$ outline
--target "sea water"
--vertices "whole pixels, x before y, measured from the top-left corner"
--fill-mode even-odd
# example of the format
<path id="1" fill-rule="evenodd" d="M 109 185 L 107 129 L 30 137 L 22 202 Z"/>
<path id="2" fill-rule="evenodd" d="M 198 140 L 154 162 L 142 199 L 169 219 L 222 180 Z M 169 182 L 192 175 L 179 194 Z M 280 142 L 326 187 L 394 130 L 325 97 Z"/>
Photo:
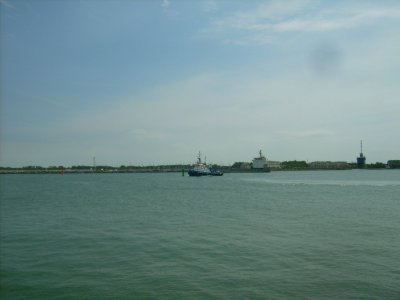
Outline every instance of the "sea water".
<path id="1" fill-rule="evenodd" d="M 346 171 L 308 171 L 247 174 L 226 174 L 221 177 L 183 178 L 180 173 L 158 174 L 89 174 L 41 175 L 0 175 L 0 234 L 0 299 L 400 299 L 400 170 L 351 170 Z"/>

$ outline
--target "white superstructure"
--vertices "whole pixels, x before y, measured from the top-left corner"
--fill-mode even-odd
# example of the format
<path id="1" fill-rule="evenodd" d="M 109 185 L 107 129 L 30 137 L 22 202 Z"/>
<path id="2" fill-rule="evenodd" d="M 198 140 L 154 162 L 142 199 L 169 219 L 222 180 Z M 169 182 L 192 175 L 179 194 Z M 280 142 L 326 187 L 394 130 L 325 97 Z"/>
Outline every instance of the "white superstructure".
<path id="1" fill-rule="evenodd" d="M 259 157 L 254 158 L 252 162 L 253 162 L 253 169 L 264 169 L 267 165 L 267 161 L 265 157 L 265 156 L 262 155 L 262 151 L 260 149 L 259 153 Z"/>

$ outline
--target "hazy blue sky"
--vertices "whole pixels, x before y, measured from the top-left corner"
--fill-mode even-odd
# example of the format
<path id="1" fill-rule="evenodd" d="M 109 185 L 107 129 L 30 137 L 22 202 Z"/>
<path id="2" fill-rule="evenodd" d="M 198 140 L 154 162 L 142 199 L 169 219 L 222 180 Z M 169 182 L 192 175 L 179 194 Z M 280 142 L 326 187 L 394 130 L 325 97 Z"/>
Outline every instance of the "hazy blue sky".
<path id="1" fill-rule="evenodd" d="M 400 158 L 400 1 L 183 1 L 168 0 L 150 1 L 108 1 L 102 0 L 46 1 L 0 0 L 1 18 L 1 104 L 0 166 L 91 164 L 94 155 L 98 165 L 192 163 L 200 149 L 209 162 L 228 164 L 238 161 L 250 161 L 261 148 L 270 160 L 330 160 L 353 161 L 358 154 L 360 138 L 364 140 L 364 150 L 368 163 Z"/>

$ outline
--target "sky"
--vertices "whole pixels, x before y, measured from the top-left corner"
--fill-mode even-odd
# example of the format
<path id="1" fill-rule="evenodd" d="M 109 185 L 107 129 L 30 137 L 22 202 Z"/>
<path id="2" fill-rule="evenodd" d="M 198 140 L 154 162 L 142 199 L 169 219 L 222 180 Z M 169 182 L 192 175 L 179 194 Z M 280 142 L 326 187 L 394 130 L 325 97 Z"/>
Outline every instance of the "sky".
<path id="1" fill-rule="evenodd" d="M 52 166 L 92 165 L 95 156 L 97 165 L 147 165 L 193 163 L 199 151 L 207 158 L 207 162 L 228 165 L 238 161 L 250 162 L 260 149 L 269 160 L 341 161 L 354 162 L 360 151 L 360 139 L 368 163 L 379 162 L 400 158 L 400 1 L 315 1 L 311 0 L 277 1 L 150 0 L 122 1 L 95 0 L 53 1 L 0 0 L 0 165 L 16 167 L 31 165 Z"/>

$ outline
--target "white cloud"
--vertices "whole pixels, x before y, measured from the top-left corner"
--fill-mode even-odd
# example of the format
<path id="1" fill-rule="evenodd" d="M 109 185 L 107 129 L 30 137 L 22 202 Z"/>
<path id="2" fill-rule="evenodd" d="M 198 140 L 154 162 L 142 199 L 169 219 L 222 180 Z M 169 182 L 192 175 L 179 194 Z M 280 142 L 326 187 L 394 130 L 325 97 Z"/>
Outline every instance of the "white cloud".
<path id="1" fill-rule="evenodd" d="M 8 8 L 9 8 L 16 9 L 14 8 L 16 7 L 11 4 L 6 0 L 0 0 L 0 5 L 2 5 Z"/>
<path id="2" fill-rule="evenodd" d="M 215 20 L 205 29 L 201 32 L 212 35 L 217 34 L 228 34 L 232 36 L 228 41 L 238 44 L 246 44 L 253 42 L 262 44 L 267 43 L 271 40 L 274 35 L 284 32 L 326 32 L 338 30 L 344 30 L 359 27 L 368 24 L 372 24 L 382 19 L 394 18 L 396 19 L 400 18 L 400 7 L 370 7 L 366 8 L 357 6 L 348 6 L 344 12 L 340 6 L 332 8 L 319 6 L 315 1 L 274 1 L 265 5 L 261 5 L 255 9 L 246 12 L 240 11 L 230 13 Z"/>
<path id="3" fill-rule="evenodd" d="M 167 8 L 171 6 L 171 4 L 170 0 L 163 0 L 162 3 L 162 7 Z"/>
<path id="4" fill-rule="evenodd" d="M 383 18 L 400 18 L 400 9 L 388 10 L 390 9 L 381 9 L 379 10 L 368 10 L 356 12 L 348 16 L 335 16 L 337 15 L 328 16 L 324 19 L 317 15 L 310 19 L 304 18 L 298 18 L 286 21 L 276 23 L 268 27 L 271 29 L 277 31 L 327 31 L 347 29 L 363 25 L 363 24 L 372 23 L 377 20 Z"/>
<path id="5" fill-rule="evenodd" d="M 206 12 L 214 12 L 218 10 L 218 6 L 216 2 L 217 1 L 211 0 L 205 0 L 203 3 L 203 10 Z"/>
<path id="6" fill-rule="evenodd" d="M 137 163 L 191 163 L 199 149 L 213 162 L 230 164 L 236 161 L 249 161 L 261 147 L 270 159 L 281 160 L 299 159 L 322 160 L 353 160 L 352 142 L 360 140 L 360 135 L 372 145 L 378 131 L 385 129 L 385 134 L 391 135 L 390 131 L 397 132 L 394 128 L 400 126 L 399 121 L 394 121 L 389 111 L 396 110 L 396 103 L 392 102 L 399 94 L 399 89 L 394 87 L 389 91 L 383 86 L 346 83 L 346 79 L 316 80 L 312 75 L 296 74 L 276 76 L 272 79 L 256 73 L 245 78 L 232 77 L 229 73 L 205 73 L 153 88 L 143 95 L 133 95 L 106 112 L 92 112 L 89 116 L 85 114 L 68 121 L 63 130 L 55 129 L 57 135 L 80 137 L 74 144 L 84 143 L 89 139 L 94 152 L 101 153 L 103 159 L 111 164 Z M 380 105 L 375 99 L 384 92 L 389 97 Z M 118 162 L 114 163 L 115 157 L 115 148 L 119 151 Z M 390 139 L 386 143 L 395 146 L 396 142 Z M 329 149 L 336 149 L 329 153 L 326 149 L 329 145 Z M 385 117 L 393 121 L 384 122 Z"/>
<path id="7" fill-rule="evenodd" d="M 330 80 L 319 80 L 309 74 L 299 73 L 278 75 L 273 78 L 254 73 L 238 78 L 227 72 L 205 73 L 153 87 L 142 95 L 134 94 L 124 99 L 114 99 L 108 110 L 85 112 L 51 126 L 31 128 L 32 141 L 45 135 L 47 147 L 52 149 L 53 153 L 67 153 L 68 160 L 62 164 L 77 164 L 85 156 L 89 162 L 94 155 L 99 162 L 112 165 L 136 164 L 191 163 L 200 149 L 210 162 L 230 164 L 236 161 L 250 161 L 260 148 L 271 160 L 339 160 L 352 161 L 358 150 L 358 142 L 361 138 L 368 142 L 370 153 L 375 150 L 376 156 L 368 155 L 369 161 L 385 161 L 393 158 L 392 150 L 400 146 L 395 138 L 400 124 L 394 113 L 399 110 L 398 97 L 400 93 L 399 86 L 348 82 L 346 78 L 334 78 Z M 39 162 L 47 160 L 39 152 L 31 154 L 34 160 Z M 15 149 L 35 149 L 39 147 L 16 144 Z M 10 144 L 4 153 L 13 153 Z"/>

